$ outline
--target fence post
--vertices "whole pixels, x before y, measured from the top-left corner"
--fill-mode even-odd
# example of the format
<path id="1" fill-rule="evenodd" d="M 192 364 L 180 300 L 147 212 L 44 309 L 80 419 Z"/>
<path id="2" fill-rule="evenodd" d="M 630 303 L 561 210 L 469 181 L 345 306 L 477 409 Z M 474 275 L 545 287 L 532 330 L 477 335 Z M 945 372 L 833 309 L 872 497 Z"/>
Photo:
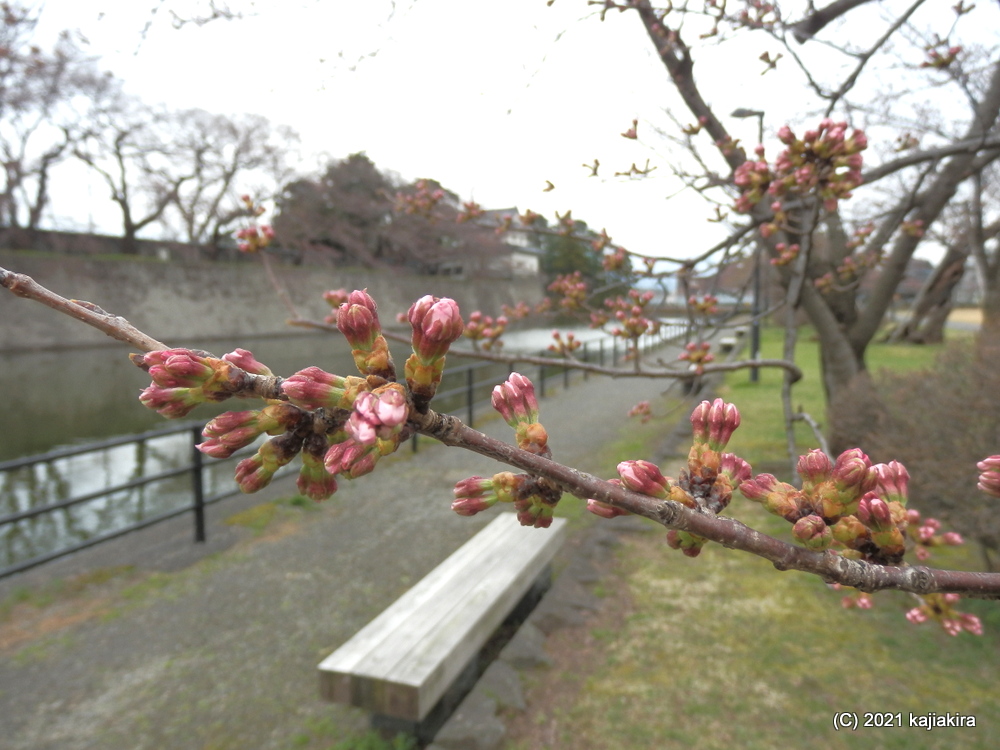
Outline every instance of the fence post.
<path id="1" fill-rule="evenodd" d="M 584 342 L 583 347 L 583 360 L 589 363 L 588 344 Z M 585 369 L 583 372 L 583 378 L 586 382 L 589 378 L 589 371 Z"/>
<path id="2" fill-rule="evenodd" d="M 192 487 L 194 499 L 193 508 L 195 524 L 195 542 L 206 542 L 204 490 L 203 486 L 203 457 L 201 451 L 197 447 L 201 441 L 202 435 L 202 426 L 191 428 L 192 442 Z"/>
<path id="3" fill-rule="evenodd" d="M 473 365 L 470 365 L 467 371 L 467 423 L 470 427 L 473 425 L 474 417 L 474 386 L 475 382 L 474 377 Z"/>

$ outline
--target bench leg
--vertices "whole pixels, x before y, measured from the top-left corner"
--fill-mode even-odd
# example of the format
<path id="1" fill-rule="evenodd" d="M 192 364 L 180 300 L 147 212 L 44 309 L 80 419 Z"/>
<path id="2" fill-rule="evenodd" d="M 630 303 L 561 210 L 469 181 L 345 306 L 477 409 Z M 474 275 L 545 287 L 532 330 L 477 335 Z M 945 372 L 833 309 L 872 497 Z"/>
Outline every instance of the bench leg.
<path id="1" fill-rule="evenodd" d="M 466 665 L 448 690 L 423 720 L 417 722 L 380 714 L 372 714 L 371 726 L 385 738 L 390 739 L 401 733 L 413 736 L 421 747 L 431 743 L 438 732 L 473 688 L 482 675 L 516 633 L 552 585 L 552 567 L 548 564 L 536 578 L 532 585 L 483 647 Z"/>

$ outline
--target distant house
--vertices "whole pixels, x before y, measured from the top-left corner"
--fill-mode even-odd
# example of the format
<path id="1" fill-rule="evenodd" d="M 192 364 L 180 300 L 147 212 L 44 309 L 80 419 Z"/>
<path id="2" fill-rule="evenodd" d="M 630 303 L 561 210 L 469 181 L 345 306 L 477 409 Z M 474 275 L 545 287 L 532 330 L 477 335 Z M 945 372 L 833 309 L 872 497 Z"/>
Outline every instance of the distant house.
<path id="1" fill-rule="evenodd" d="M 509 250 L 509 254 L 498 257 L 489 265 L 492 272 L 506 274 L 517 277 L 531 277 L 539 275 L 542 252 L 532 231 L 524 226 L 520 219 L 520 214 L 516 207 L 485 210 L 479 221 L 487 226 L 510 227 L 500 233 L 500 239 Z"/>

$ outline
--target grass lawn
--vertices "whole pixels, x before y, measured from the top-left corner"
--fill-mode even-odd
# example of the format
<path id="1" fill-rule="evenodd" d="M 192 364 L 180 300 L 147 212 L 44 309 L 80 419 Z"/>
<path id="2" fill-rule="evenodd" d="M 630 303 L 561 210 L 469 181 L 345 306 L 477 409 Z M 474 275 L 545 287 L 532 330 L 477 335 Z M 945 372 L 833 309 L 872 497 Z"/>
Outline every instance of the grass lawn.
<path id="1" fill-rule="evenodd" d="M 766 561 L 709 544 L 698 559 L 689 560 L 666 546 L 662 529 L 650 523 L 650 533 L 631 535 L 618 552 L 614 573 L 598 587 L 609 605 L 585 628 L 557 633 L 550 642 L 557 665 L 534 674 L 528 719 L 521 722 L 508 750 L 528 750 L 535 747 L 586 749 L 693 747 L 708 749 L 799 747 L 846 748 L 993 748 L 1000 729 L 1000 678 L 996 669 L 1000 633 L 1000 608 L 995 603 L 971 601 L 961 607 L 982 616 L 986 635 L 950 637 L 936 624 L 910 625 L 903 615 L 914 599 L 897 591 L 878 594 L 872 611 L 843 610 L 840 595 L 812 576 L 794 572 L 779 574 Z M 747 370 L 731 374 L 719 395 L 739 405 L 744 421 L 730 445 L 734 451 L 761 465 L 787 461 L 780 405 L 780 373 L 763 371 L 760 384 L 749 384 Z M 797 353 L 806 378 L 794 390 L 793 401 L 822 423 L 824 408 L 816 344 L 804 333 Z M 934 349 L 875 345 L 870 352 L 869 367 L 920 368 L 931 361 Z M 737 495 L 728 511 L 752 526 L 789 540 L 788 525 Z M 910 728 L 910 716 L 930 713 L 975 716 L 976 728 Z M 833 720 L 836 712 L 877 713 L 897 726 L 834 731 Z M 949 548 L 933 555 L 930 565 L 975 569 L 979 558 L 967 548 Z M 765 331 L 763 356 L 779 356 L 781 331 Z M 815 445 L 807 427 L 799 433 L 800 453 Z"/>

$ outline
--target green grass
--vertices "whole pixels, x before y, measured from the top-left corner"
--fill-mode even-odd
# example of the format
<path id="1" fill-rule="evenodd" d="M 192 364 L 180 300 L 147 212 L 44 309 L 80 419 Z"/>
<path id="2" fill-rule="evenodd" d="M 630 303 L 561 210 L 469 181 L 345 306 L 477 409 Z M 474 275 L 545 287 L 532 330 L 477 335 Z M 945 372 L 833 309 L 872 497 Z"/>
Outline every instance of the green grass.
<path id="1" fill-rule="evenodd" d="M 538 690 L 565 694 L 531 719 L 534 725 L 549 728 L 555 749 L 692 747 L 710 749 L 795 747 L 852 748 L 993 748 L 1000 725 L 996 655 L 1000 642 L 1000 607 L 995 602 L 965 601 L 960 608 L 982 617 L 986 635 L 950 637 L 937 624 L 910 625 L 903 615 L 914 603 L 910 596 L 896 591 L 877 594 L 872 611 L 846 610 L 839 605 L 842 592 L 831 591 L 815 577 L 795 572 L 780 574 L 762 559 L 711 544 L 693 561 L 666 547 L 661 532 L 628 536 L 618 554 L 618 578 L 602 583 L 606 590 L 619 584 L 624 592 L 613 605 L 624 617 L 608 613 L 589 630 L 592 659 L 581 673 L 561 674 L 556 671 L 537 677 Z M 719 394 L 739 407 L 743 418 L 729 449 L 761 465 L 788 464 L 780 399 L 781 372 L 762 369 L 760 384 L 751 384 L 746 370 L 730 374 Z M 837 711 L 901 713 L 905 723 L 912 714 L 959 712 L 976 717 L 977 728 L 927 730 L 906 727 L 834 732 L 832 720 Z M 817 343 L 804 331 L 796 359 L 806 375 L 793 391 L 793 402 L 823 422 L 825 407 L 819 375 Z M 939 348 L 875 345 L 869 350 L 869 368 L 918 369 L 931 363 Z M 788 524 L 736 496 L 728 512 L 751 526 L 789 540 Z M 935 550 L 930 565 L 977 570 L 975 551 L 964 547 Z M 763 357 L 780 357 L 782 331 L 764 331 Z M 810 430 L 799 427 L 799 453 L 816 446 Z"/>

